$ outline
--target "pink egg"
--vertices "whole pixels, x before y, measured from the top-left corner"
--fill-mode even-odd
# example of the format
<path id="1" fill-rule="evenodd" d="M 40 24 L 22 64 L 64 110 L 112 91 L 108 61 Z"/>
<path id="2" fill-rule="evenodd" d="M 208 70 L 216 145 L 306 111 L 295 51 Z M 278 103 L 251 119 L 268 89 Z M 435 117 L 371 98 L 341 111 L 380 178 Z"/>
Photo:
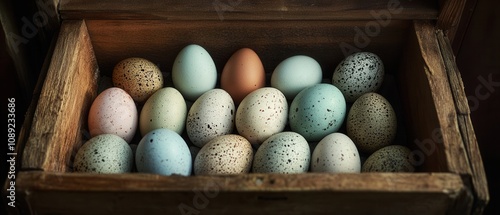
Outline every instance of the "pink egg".
<path id="1" fill-rule="evenodd" d="M 93 103 L 92 103 L 88 117 L 88 123 L 90 135 L 93 137 L 102 134 L 114 134 L 122 138 L 129 143 L 133 138 L 137 129 L 138 119 L 138 112 L 133 99 L 126 91 L 116 87 L 113 87 L 105 90 L 97 96 Z"/>

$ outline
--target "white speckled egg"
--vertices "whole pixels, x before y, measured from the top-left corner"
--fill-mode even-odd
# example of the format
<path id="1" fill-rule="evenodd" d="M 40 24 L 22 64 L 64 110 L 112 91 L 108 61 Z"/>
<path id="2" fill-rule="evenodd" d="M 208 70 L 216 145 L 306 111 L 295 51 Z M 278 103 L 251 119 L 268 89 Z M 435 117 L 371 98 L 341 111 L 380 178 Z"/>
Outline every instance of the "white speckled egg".
<path id="1" fill-rule="evenodd" d="M 186 122 L 186 128 L 188 136 L 194 145 L 201 147 L 215 137 L 232 133 L 234 125 L 235 105 L 230 95 L 224 89 L 212 89 L 201 95 L 194 103 L 189 111 Z"/>
<path id="2" fill-rule="evenodd" d="M 231 134 L 227 135 L 219 136 L 213 139 L 204 146 L 202 148 L 197 155 L 195 159 L 194 168 L 195 175 L 207 175 L 230 174 L 236 174 L 247 173 L 250 171 L 253 158 L 253 150 L 250 142 L 240 135 Z"/>
<path id="3" fill-rule="evenodd" d="M 275 88 L 266 87 L 255 90 L 244 98 L 238 107 L 236 114 L 235 122 L 238 133 L 250 141 L 250 143 L 256 145 L 261 143 L 272 135 L 283 131 L 287 122 L 288 106 L 287 101 L 282 92 Z"/>
<path id="4" fill-rule="evenodd" d="M 322 70 L 320 64 L 314 59 L 308 56 L 300 55 L 296 55 L 288 58 L 281 62 L 275 69 L 272 74 L 271 79 L 271 86 L 276 88 L 283 92 L 287 99 L 291 101 L 300 91 L 307 87 L 317 84 L 321 83 L 322 79 Z"/>
<path id="5" fill-rule="evenodd" d="M 162 128 L 166 128 L 174 131 L 181 135 L 185 126 L 187 111 L 187 106 L 185 100 L 178 90 L 171 87 L 167 87 L 159 90 L 152 95 L 145 103 L 141 111 L 139 119 L 140 120 L 139 125 L 142 136 L 155 129 Z"/>
<path id="6" fill-rule="evenodd" d="M 121 88 L 113 87 L 107 89 L 100 93 L 92 103 L 88 116 L 88 124 L 91 137 L 101 134 L 114 134 L 123 138 L 126 142 L 130 142 L 133 138 L 137 129 L 138 119 L 138 114 L 136 106 L 131 96 Z"/>
<path id="7" fill-rule="evenodd" d="M 175 174 L 187 176 L 191 174 L 192 170 L 192 160 L 190 150 L 182 137 L 177 133 L 171 130 L 163 128 L 159 128 L 151 131 L 142 138 L 138 145 L 135 159 L 138 172 L 161 174 L 162 175 L 171 175 Z"/>
<path id="8" fill-rule="evenodd" d="M 371 155 L 367 159 L 364 163 L 362 168 L 362 172 L 414 172 L 415 168 L 412 164 L 410 157 L 411 153 L 410 149 L 404 146 L 398 145 L 391 145 L 382 148 L 376 151 Z"/>
<path id="9" fill-rule="evenodd" d="M 346 113 L 346 103 L 342 94 L 336 87 L 330 84 L 317 84 L 315 85 L 304 89 L 295 97 L 290 106 L 289 117 L 289 122 L 291 130 L 300 134 L 309 141 L 319 141 L 327 135 L 337 131 L 341 126 L 344 120 Z"/>
<path id="10" fill-rule="evenodd" d="M 113 134 L 101 134 L 90 139 L 79 149 L 75 157 L 74 164 L 74 172 L 107 173 L 124 173 L 131 172 L 133 165 L 133 152 L 127 142 L 120 137 Z"/>
<path id="11" fill-rule="evenodd" d="M 141 103 L 147 100 L 149 96 L 159 89 L 163 88 L 163 76 L 159 68 L 155 64 L 148 60 L 143 58 L 128 58 L 123 60 L 116 64 L 113 70 L 112 77 L 113 82 L 114 86 L 124 89 L 128 93 L 130 94 L 134 101 Z"/>
<path id="12" fill-rule="evenodd" d="M 396 136 L 397 128 L 397 124 L 396 115 L 391 105 L 382 95 L 375 93 L 367 93 L 358 98 L 353 104 L 348 114 L 346 127 L 347 129 L 347 134 L 354 142 L 360 151 L 367 153 L 371 153 L 385 146 L 390 145 Z"/>
<path id="13" fill-rule="evenodd" d="M 358 52 L 346 57 L 345 59 L 338 64 L 333 74 L 332 83 L 339 88 L 348 102 L 353 102 L 362 95 L 369 92 L 376 92 L 382 84 L 384 77 L 384 66 L 382 61 L 376 54 L 368 52 Z"/>
<path id="14" fill-rule="evenodd" d="M 273 135 L 263 142 L 261 146 L 258 148 L 254 158 L 252 170 L 256 173 L 283 173 L 287 174 L 307 172 L 310 164 L 310 148 L 308 143 L 304 137 L 297 133 L 286 131 L 288 132 L 283 132 Z"/>
<path id="15" fill-rule="evenodd" d="M 215 64 L 208 52 L 202 47 L 195 44 L 191 44 L 182 49 L 177 56 L 173 64 L 172 73 L 172 78 L 175 88 L 178 89 L 187 100 L 194 101 L 205 92 L 215 87 L 217 80 L 217 72 Z"/>
<path id="16" fill-rule="evenodd" d="M 361 162 L 359 154 L 357 149 L 353 141 L 349 137 L 344 134 L 340 133 L 332 133 L 323 138 L 318 144 L 314 150 L 312 155 L 311 164 L 311 172 L 322 172 L 345 173 L 359 173 L 361 169 Z"/>

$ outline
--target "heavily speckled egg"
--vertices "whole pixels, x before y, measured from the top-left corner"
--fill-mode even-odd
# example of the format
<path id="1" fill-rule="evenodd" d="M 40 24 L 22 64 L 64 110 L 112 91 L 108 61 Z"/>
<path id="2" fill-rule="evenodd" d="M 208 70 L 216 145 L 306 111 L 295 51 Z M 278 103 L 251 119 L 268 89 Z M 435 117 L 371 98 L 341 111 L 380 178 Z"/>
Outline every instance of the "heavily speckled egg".
<path id="1" fill-rule="evenodd" d="M 221 75 L 221 88 L 227 91 L 231 96 L 236 104 L 239 104 L 244 97 L 255 90 L 265 86 L 265 73 L 263 65 L 258 55 L 252 49 L 246 48 L 242 48 L 234 53 L 229 59 L 225 65 Z"/>
<path id="2" fill-rule="evenodd" d="M 191 174 L 192 168 L 192 160 L 189 148 L 183 138 L 177 133 L 171 130 L 163 128 L 159 128 L 149 132 L 142 138 L 138 145 L 135 159 L 138 172 L 161 174 L 162 175 L 170 175 L 175 174 L 187 176 Z"/>
<path id="3" fill-rule="evenodd" d="M 304 137 L 297 133 L 286 131 L 273 135 L 263 142 L 255 154 L 252 168 L 253 172 L 260 173 L 283 173 L 287 174 L 296 173 L 303 173 L 308 171 L 310 163 L 310 148 L 308 143 Z"/>
<path id="4" fill-rule="evenodd" d="M 163 87 L 163 78 L 162 74 L 160 70 L 155 64 L 148 60 L 143 58 L 128 58 L 121 61 L 117 64 L 115 66 L 112 73 L 112 78 L 114 86 L 124 89 L 128 93 L 130 94 L 134 101 L 141 103 L 147 100 L 154 92 Z"/>
<path id="5" fill-rule="evenodd" d="M 253 158 L 253 150 L 250 142 L 240 135 L 231 134 L 227 135 L 219 136 L 213 139 L 204 146 L 202 148 L 197 155 L 195 159 L 194 168 L 195 175 L 207 175 L 230 174 L 236 174 L 247 173 L 250 171 Z"/>
<path id="6" fill-rule="evenodd" d="M 94 137 L 87 141 L 78 151 L 75 157 L 74 164 L 74 172 L 107 173 L 124 173 L 131 172 L 133 165 L 133 152 L 129 145 L 120 137 L 113 134 L 103 134 Z"/>
<path id="7" fill-rule="evenodd" d="M 295 96 L 302 90 L 307 87 L 317 84 L 321 83 L 322 79 L 322 69 L 319 63 L 314 59 L 308 56 L 300 55 L 296 55 L 288 58 L 281 62 L 275 69 L 272 74 L 271 79 L 271 86 L 276 88 L 283 92 L 283 93 L 289 101 L 292 101 Z"/>
<path id="8" fill-rule="evenodd" d="M 382 148 L 376 151 L 367 158 L 362 167 L 362 172 L 414 172 L 415 168 L 412 164 L 412 161 L 410 157 L 411 153 L 410 149 L 404 146 L 398 145 L 391 145 Z"/>
<path id="9" fill-rule="evenodd" d="M 300 134 L 305 137 L 307 141 L 319 141 L 327 135 L 337 131 L 341 126 L 344 120 L 346 113 L 346 102 L 341 92 L 334 86 L 330 84 L 318 84 L 304 89 L 295 97 L 290 106 L 289 117 L 289 122 L 291 130 Z"/>
<path id="10" fill-rule="evenodd" d="M 360 151 L 367 153 L 371 153 L 385 146 L 390 145 L 396 136 L 397 124 L 396 115 L 391 105 L 382 95 L 375 93 L 367 93 L 358 98 L 354 103 L 348 113 L 346 128 L 347 128 L 347 134 L 354 142 Z"/>
<path id="11" fill-rule="evenodd" d="M 250 141 L 250 143 L 256 145 L 261 143 L 272 135 L 283 131 L 287 122 L 288 105 L 286 99 L 282 92 L 274 88 L 266 87 L 254 91 L 244 98 L 238 107 L 235 118 L 235 122 L 238 133 Z"/>
<path id="12" fill-rule="evenodd" d="M 203 94 L 196 100 L 189 111 L 186 122 L 186 128 L 188 136 L 194 145 L 201 147 L 215 137 L 232 133 L 234 125 L 235 105 L 230 95 L 222 89 L 213 89 Z"/>
<path id="13" fill-rule="evenodd" d="M 359 173 L 361 169 L 361 162 L 359 154 L 357 149 L 353 141 L 349 137 L 344 134 L 340 133 L 332 133 L 323 138 L 318 144 L 314 150 L 312 155 L 311 164 L 311 172 L 322 172 L 345 173 Z"/>
<path id="14" fill-rule="evenodd" d="M 143 136 L 154 129 L 165 128 L 172 130 L 181 135 L 184 130 L 187 113 L 187 106 L 185 100 L 178 90 L 171 87 L 167 87 L 159 90 L 152 95 L 145 103 L 141 111 L 139 119 L 139 126 L 141 133 Z"/>
<path id="15" fill-rule="evenodd" d="M 130 142 L 133 138 L 137 129 L 138 119 L 138 114 L 136 106 L 131 96 L 121 88 L 113 87 L 107 89 L 100 93 L 92 103 L 88 116 L 88 124 L 91 137 L 101 134 L 114 134 L 122 137 L 125 141 Z"/>
<path id="16" fill-rule="evenodd" d="M 215 64 L 208 52 L 202 47 L 194 43 L 183 48 L 178 54 L 173 64 L 172 73 L 172 80 L 175 88 L 179 90 L 186 100 L 194 101 L 205 92 L 215 87 L 217 80 L 217 72 Z"/>
<path id="17" fill-rule="evenodd" d="M 382 84 L 384 77 L 384 66 L 382 61 L 376 54 L 368 52 L 358 52 L 346 57 L 345 59 L 338 64 L 333 74 L 332 83 L 339 88 L 348 102 L 353 102 L 362 95 L 369 92 L 376 92 Z"/>

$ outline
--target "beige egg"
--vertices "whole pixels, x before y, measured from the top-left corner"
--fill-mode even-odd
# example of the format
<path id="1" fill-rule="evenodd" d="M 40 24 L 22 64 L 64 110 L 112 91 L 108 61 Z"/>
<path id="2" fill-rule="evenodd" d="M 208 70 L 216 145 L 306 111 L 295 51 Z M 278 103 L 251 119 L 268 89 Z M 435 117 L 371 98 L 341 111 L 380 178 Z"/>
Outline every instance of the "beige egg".
<path id="1" fill-rule="evenodd" d="M 414 172 L 415 168 L 412 164 L 410 157 L 411 153 L 410 149 L 404 146 L 400 145 L 391 145 L 385 147 L 378 150 L 368 157 L 362 167 L 362 172 Z"/>
<path id="2" fill-rule="evenodd" d="M 397 128 L 397 124 L 396 115 L 390 103 L 382 96 L 376 93 L 366 93 L 356 100 L 349 111 L 347 118 L 347 134 L 353 141 L 361 152 L 372 153 L 381 148 L 390 145 L 396 136 Z"/>
<path id="3" fill-rule="evenodd" d="M 131 95 L 134 101 L 141 103 L 145 101 L 155 92 L 163 87 L 163 78 L 162 74 L 160 70 L 155 64 L 148 60 L 143 58 L 128 58 L 121 61 L 114 67 L 112 75 L 112 79 L 114 86 L 121 88 Z"/>
<path id="4" fill-rule="evenodd" d="M 213 139 L 203 146 L 196 156 L 194 164 L 194 171 L 195 175 L 222 175 L 233 174 L 248 173 L 250 170 L 253 158 L 253 150 L 249 141 L 240 135 L 231 134 L 227 135 L 219 136 Z"/>

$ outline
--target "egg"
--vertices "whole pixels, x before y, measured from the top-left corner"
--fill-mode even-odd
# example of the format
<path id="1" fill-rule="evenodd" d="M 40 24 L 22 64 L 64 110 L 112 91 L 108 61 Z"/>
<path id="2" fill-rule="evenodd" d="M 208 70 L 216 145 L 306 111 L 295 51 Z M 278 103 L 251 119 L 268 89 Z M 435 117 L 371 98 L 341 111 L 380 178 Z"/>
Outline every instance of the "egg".
<path id="1" fill-rule="evenodd" d="M 215 137 L 232 133 L 234 126 L 234 116 L 236 111 L 234 103 L 230 95 L 222 89 L 212 89 L 203 94 L 195 101 L 188 113 L 186 125 L 187 134 L 192 143 L 200 148 Z"/>
<path id="2" fill-rule="evenodd" d="M 217 72 L 215 64 L 211 56 L 201 45 L 192 44 L 183 48 L 178 54 L 173 64 L 172 71 L 172 79 L 174 87 L 179 90 L 186 100 L 194 101 L 205 92 L 211 89 L 215 88 L 217 80 Z"/>
<path id="3" fill-rule="evenodd" d="M 74 161 L 74 171 L 77 172 L 106 173 L 124 173 L 131 172 L 133 165 L 133 152 L 127 142 L 120 137 L 113 134 L 102 134 L 94 137 L 87 141 L 76 153 Z"/>
<path id="4" fill-rule="evenodd" d="M 249 140 L 251 144 L 256 145 L 261 143 L 272 135 L 283 131 L 287 122 L 288 105 L 286 99 L 282 92 L 277 89 L 269 87 L 265 87 L 254 91 L 245 97 L 237 108 L 235 119 L 236 128 L 239 134 Z"/>
<path id="5" fill-rule="evenodd" d="M 288 58 L 281 62 L 275 69 L 272 74 L 271 79 L 271 86 L 276 88 L 283 92 L 283 93 L 289 101 L 292 101 L 295 96 L 302 90 L 307 87 L 317 84 L 321 83 L 322 79 L 322 69 L 319 63 L 314 59 L 308 56 L 302 55 L 296 55 Z"/>
<path id="6" fill-rule="evenodd" d="M 230 134 L 228 135 L 219 136 L 213 139 L 201 148 L 195 159 L 194 168 L 195 175 L 207 175 L 236 174 L 247 173 L 250 171 L 253 158 L 253 150 L 250 142 L 240 135 Z"/>
<path id="7" fill-rule="evenodd" d="M 314 150 L 312 155 L 311 162 L 311 172 L 321 172 L 344 173 L 359 173 L 361 169 L 361 162 L 359 154 L 357 149 L 354 143 L 347 135 L 340 133 L 332 133 L 323 138 L 318 144 Z"/>
<path id="8" fill-rule="evenodd" d="M 242 48 L 235 52 L 229 59 L 225 65 L 221 75 L 221 88 L 227 91 L 231 96 L 236 104 L 239 104 L 244 97 L 255 90 L 265 86 L 265 73 L 263 64 L 257 54 L 252 49 L 246 48 Z"/>
<path id="9" fill-rule="evenodd" d="M 305 138 L 296 132 L 285 131 L 271 136 L 262 143 L 255 154 L 252 169 L 253 172 L 258 173 L 283 173 L 287 174 L 296 173 L 303 173 L 308 171 L 310 162 L 310 150 L 309 145 Z"/>
<path id="10" fill-rule="evenodd" d="M 359 52 L 348 56 L 338 64 L 333 74 L 332 83 L 339 88 L 348 102 L 353 102 L 362 95 L 369 92 L 376 92 L 381 87 L 384 77 L 384 65 L 381 59 L 376 54 L 369 52 Z"/>
<path id="11" fill-rule="evenodd" d="M 382 95 L 375 93 L 367 93 L 358 98 L 353 104 L 348 114 L 346 126 L 347 134 L 354 142 L 360 151 L 370 154 L 383 147 L 391 144 L 396 135 L 397 129 L 397 122 L 396 115 L 391 105 Z"/>
<path id="12" fill-rule="evenodd" d="M 139 119 L 139 126 L 142 136 L 153 130 L 160 128 L 166 128 L 174 131 L 181 135 L 184 130 L 187 114 L 187 106 L 182 94 L 176 89 L 171 87 L 167 87 L 159 90 L 152 95 L 146 102 L 142 108 Z"/>
<path id="13" fill-rule="evenodd" d="M 289 122 L 291 130 L 300 134 L 308 141 L 319 141 L 327 135 L 334 132 L 338 131 L 344 120 L 346 113 L 346 102 L 341 92 L 334 85 L 322 83 L 303 89 L 293 100 L 290 106 L 289 117 Z"/>
<path id="14" fill-rule="evenodd" d="M 141 103 L 147 100 L 147 98 L 153 94 L 154 92 L 163 87 L 163 77 L 161 72 L 159 68 L 153 63 L 147 59 L 134 57 L 125 59 L 116 64 L 113 70 L 112 75 L 112 79 L 114 86 L 124 89 L 128 93 L 130 94 L 134 101 Z"/>
<path id="15" fill-rule="evenodd" d="M 138 120 L 138 113 L 137 108 L 131 96 L 121 88 L 113 87 L 105 90 L 96 97 L 91 106 L 88 116 L 88 122 L 90 137 L 94 137 L 100 134 L 114 134 L 119 136 L 125 140 L 125 141 L 130 143 L 134 136 L 137 128 Z"/>
<path id="16" fill-rule="evenodd" d="M 138 172 L 159 174 L 162 175 L 180 175 L 187 176 L 191 174 L 192 170 L 192 160 L 190 150 L 182 137 L 174 131 L 164 128 L 160 128 L 149 132 L 141 139 L 136 150 L 136 155 L 135 159 Z"/>
<path id="17" fill-rule="evenodd" d="M 376 151 L 368 157 L 364 164 L 363 163 L 362 172 L 414 172 L 415 170 L 414 166 L 412 165 L 412 161 L 410 157 L 411 153 L 410 148 L 400 145 L 391 145 L 382 148 Z"/>

